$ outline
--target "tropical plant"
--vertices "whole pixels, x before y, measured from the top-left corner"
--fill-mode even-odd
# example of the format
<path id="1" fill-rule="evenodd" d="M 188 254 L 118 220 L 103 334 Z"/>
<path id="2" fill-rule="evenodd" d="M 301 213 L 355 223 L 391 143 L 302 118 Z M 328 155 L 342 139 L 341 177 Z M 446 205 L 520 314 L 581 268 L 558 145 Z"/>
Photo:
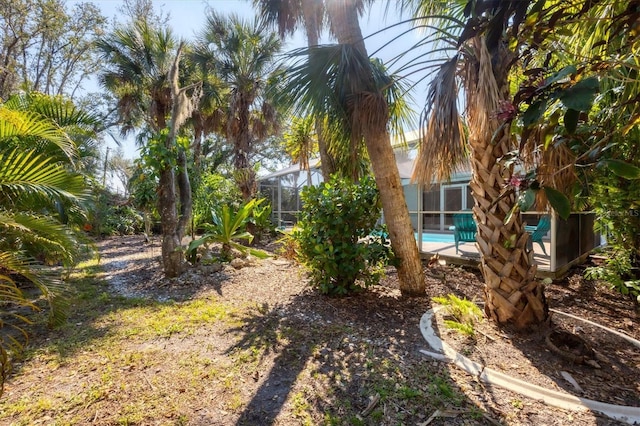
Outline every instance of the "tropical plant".
<path id="1" fill-rule="evenodd" d="M 605 281 L 624 295 L 631 295 L 640 303 L 640 187 L 632 182 L 635 174 L 635 183 L 640 177 L 640 163 L 632 152 L 638 149 L 638 135 L 640 131 L 637 127 L 626 137 L 613 143 L 606 154 L 607 157 L 621 155 L 625 160 L 619 160 L 619 165 L 613 166 L 613 170 L 607 167 L 599 167 L 590 175 L 589 202 L 596 215 L 596 228 L 606 239 L 608 245 L 600 252 L 607 257 L 603 264 L 589 267 L 585 271 L 585 278 Z M 625 173 L 626 177 L 618 176 Z"/>
<path id="2" fill-rule="evenodd" d="M 265 23 L 277 26 L 279 35 L 283 38 L 294 33 L 300 27 L 304 28 L 309 48 L 319 45 L 319 40 L 326 18 L 326 13 L 323 0 L 305 0 L 294 2 L 283 0 L 254 0 L 254 5 L 258 7 L 261 18 Z M 312 120 L 317 140 L 321 171 L 324 181 L 328 181 L 332 174 L 336 172 L 335 160 L 328 142 L 325 138 L 325 116 L 310 116 L 306 120 Z M 300 162 L 303 167 L 306 162 Z"/>
<path id="3" fill-rule="evenodd" d="M 292 69 L 286 92 L 295 94 L 299 104 L 313 116 L 327 117 L 335 126 L 331 128 L 331 132 L 340 131 L 341 140 L 348 143 L 351 155 L 342 159 L 353 166 L 364 142 L 380 193 L 385 219 L 388 226 L 394 253 L 401 259 L 397 269 L 402 294 L 417 296 L 424 295 L 425 284 L 418 250 L 390 140 L 389 127 L 397 121 L 390 120 L 389 96 L 393 91 L 384 91 L 382 87 L 391 87 L 394 79 L 380 72 L 380 66 L 368 58 L 358 20 L 358 13 L 362 10 L 363 2 L 352 0 L 326 3 L 331 30 L 338 40 L 339 45 L 311 47 L 301 55 L 308 57 Z M 379 85 L 382 75 L 387 77 L 387 85 Z"/>
<path id="4" fill-rule="evenodd" d="M 357 184 L 334 175 L 330 181 L 319 186 L 306 186 L 302 192 L 303 206 L 298 223 L 291 234 L 297 245 L 299 259 L 308 269 L 312 285 L 324 294 L 343 295 L 358 292 L 379 281 L 390 258 L 390 251 L 383 241 L 368 238 L 373 232 L 380 215 L 380 203 L 379 194 L 374 181 L 369 177 L 363 177 Z"/>
<path id="5" fill-rule="evenodd" d="M 271 220 L 272 211 L 272 207 L 266 198 L 256 199 L 256 203 L 252 211 L 249 221 L 252 225 L 252 230 L 255 240 L 260 241 L 265 234 L 269 234 L 271 235 L 275 234 L 276 227 Z"/>
<path id="6" fill-rule="evenodd" d="M 315 120 L 311 117 L 300 118 L 294 117 L 291 121 L 289 129 L 283 136 L 284 149 L 291 158 L 292 162 L 299 164 L 302 170 L 307 170 L 307 181 L 312 183 L 310 167 L 310 160 L 318 151 L 318 139 L 314 126 Z"/>
<path id="7" fill-rule="evenodd" d="M 0 307 L 0 378 L 5 378 L 12 358 L 21 347 L 26 337 L 23 327 L 25 320 L 21 310 L 38 306 L 33 295 L 21 291 L 30 284 L 35 287 L 49 307 L 49 324 L 53 327 L 65 319 L 67 305 L 64 297 L 67 287 L 51 270 L 44 267 L 44 263 L 71 265 L 75 262 L 79 253 L 78 234 L 67 224 L 69 219 L 77 215 L 82 215 L 83 203 L 87 197 L 85 177 L 71 170 L 73 160 L 78 158 L 74 144 L 56 121 L 39 113 L 20 109 L 12 109 L 0 104 Z"/>
<path id="8" fill-rule="evenodd" d="M 245 201 L 251 199 L 256 191 L 255 171 L 251 159 L 258 145 L 279 130 L 280 106 L 273 103 L 271 97 L 279 82 L 279 76 L 283 71 L 276 62 L 276 55 L 280 52 L 281 44 L 276 34 L 267 31 L 257 21 L 246 22 L 234 15 L 228 18 L 219 15 L 212 11 L 207 17 L 205 27 L 198 37 L 191 59 L 203 69 L 203 74 L 217 74 L 222 82 L 227 88 L 228 96 L 222 133 L 233 145 L 234 155 L 235 178 Z"/>
<path id="9" fill-rule="evenodd" d="M 182 273 L 183 253 L 180 247 L 187 225 L 191 222 L 192 198 L 186 152 L 179 142 L 180 129 L 190 116 L 199 99 L 199 84 L 192 84 L 181 88 L 179 84 L 179 67 L 184 45 L 177 42 L 169 29 L 156 29 L 146 20 L 138 20 L 130 25 L 118 28 L 97 42 L 97 47 L 109 67 L 100 77 L 101 84 L 117 98 L 117 109 L 123 134 L 142 126 L 150 135 L 148 139 L 155 149 L 153 155 L 158 155 L 158 210 L 160 214 L 163 235 L 162 254 L 164 272 L 167 277 L 174 277 Z M 190 89 L 191 97 L 186 94 Z"/>
<path id="10" fill-rule="evenodd" d="M 149 238 L 152 234 L 152 223 L 160 217 L 156 208 L 156 192 L 158 187 L 157 172 L 151 167 L 145 164 L 144 156 L 135 160 L 135 168 L 128 182 L 128 190 L 131 195 L 132 204 L 142 212 L 145 233 Z"/>
<path id="11" fill-rule="evenodd" d="M 469 336 L 475 335 L 475 326 L 477 322 L 481 321 L 483 317 L 483 313 L 476 303 L 465 299 L 461 299 L 453 294 L 449 294 L 442 297 L 436 297 L 432 298 L 433 302 L 442 305 L 453 319 L 445 319 L 444 324 L 448 327 Z"/>
<path id="12" fill-rule="evenodd" d="M 198 248 L 204 245 L 205 247 L 213 243 L 221 243 L 222 247 L 220 253 L 222 259 L 227 261 L 233 258 L 232 249 L 236 249 L 242 253 L 248 253 L 256 257 L 262 258 L 269 257 L 265 252 L 247 247 L 237 242 L 239 240 L 244 240 L 250 243 L 254 239 L 253 235 L 246 231 L 246 226 L 250 219 L 253 210 L 259 201 L 254 199 L 242 205 L 237 211 L 233 211 L 228 205 L 224 205 L 218 210 L 212 210 L 211 214 L 212 218 L 212 223 L 202 225 L 205 231 L 201 237 L 190 242 L 187 248 L 187 257 L 193 264 L 196 261 Z"/>
<path id="13" fill-rule="evenodd" d="M 570 211 L 569 199 L 555 188 L 571 180 L 576 157 L 569 152 L 576 139 L 572 135 L 578 122 L 586 117 L 598 88 L 598 80 L 588 75 L 593 69 L 589 57 L 570 56 L 566 36 L 580 31 L 581 22 L 597 23 L 598 31 L 581 32 L 594 35 L 595 46 L 605 40 L 603 30 L 613 22 L 614 13 L 604 17 L 593 15 L 613 2 L 513 2 L 467 1 L 450 4 L 427 1 L 405 1 L 404 5 L 413 5 L 424 26 L 437 31 L 429 32 L 423 43 L 446 40 L 439 52 L 449 51 L 451 55 L 438 69 L 430 86 L 423 124 L 425 130 L 414 178 L 424 184 L 447 179 L 469 152 L 473 176 L 470 185 L 476 203 L 473 209 L 478 228 L 477 241 L 482 260 L 481 268 L 486 284 L 486 313 L 498 323 L 512 323 L 521 328 L 547 320 L 548 314 L 543 285 L 535 280 L 536 268 L 527 245 L 529 237 L 518 212 L 531 206 L 541 192 L 561 216 L 567 217 Z M 464 90 L 466 109 L 466 129 L 462 124 L 457 107 L 459 86 Z M 527 174 L 520 174 L 513 159 L 513 152 L 525 165 Z M 424 62 L 417 61 L 416 67 L 424 67 Z"/>
<path id="14" fill-rule="evenodd" d="M 199 183 L 196 187 L 194 195 L 193 220 L 195 230 L 199 230 L 205 222 L 209 222 L 212 211 L 220 211 L 223 206 L 230 206 L 234 209 L 242 204 L 242 197 L 237 187 L 231 179 L 221 174 L 209 172 L 205 172 L 201 175 Z"/>

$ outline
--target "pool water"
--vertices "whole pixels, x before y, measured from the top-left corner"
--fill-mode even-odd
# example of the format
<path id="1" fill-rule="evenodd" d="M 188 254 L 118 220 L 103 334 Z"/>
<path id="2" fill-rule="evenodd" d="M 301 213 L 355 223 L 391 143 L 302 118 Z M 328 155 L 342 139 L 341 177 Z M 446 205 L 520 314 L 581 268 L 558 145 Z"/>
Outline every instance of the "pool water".
<path id="1" fill-rule="evenodd" d="M 426 233 L 422 233 L 422 243 L 454 243 L 454 238 L 453 234 L 442 234 Z M 416 240 L 419 234 L 415 233 Z"/>

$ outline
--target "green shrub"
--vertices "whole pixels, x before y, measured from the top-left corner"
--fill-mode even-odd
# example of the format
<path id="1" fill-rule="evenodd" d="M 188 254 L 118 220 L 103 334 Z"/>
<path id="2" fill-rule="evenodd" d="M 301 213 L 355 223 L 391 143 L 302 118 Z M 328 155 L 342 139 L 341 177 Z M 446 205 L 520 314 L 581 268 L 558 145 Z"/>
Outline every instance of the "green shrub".
<path id="1" fill-rule="evenodd" d="M 132 207 L 128 206 L 116 206 L 111 208 L 104 220 L 101 231 L 106 235 L 133 235 L 143 231 L 144 229 L 144 219 L 141 213 Z"/>
<path id="2" fill-rule="evenodd" d="M 591 186 L 590 200 L 596 215 L 596 223 L 595 230 L 606 236 L 607 246 L 601 253 L 606 257 L 604 264 L 587 268 L 585 274 L 586 279 L 602 280 L 608 282 L 610 287 L 625 295 L 630 295 L 640 302 L 640 202 L 640 186 L 633 184 L 627 180 L 600 170 Z"/>
<path id="3" fill-rule="evenodd" d="M 378 236 L 374 238 L 369 238 L 381 213 L 379 194 L 374 181 L 367 176 L 357 184 L 335 177 L 321 186 L 304 188 L 301 195 L 303 204 L 299 222 L 292 232 L 292 236 L 299 246 L 298 251 L 299 260 L 308 268 L 312 284 L 324 294 L 341 295 L 357 292 L 379 281 L 389 260 L 390 252 L 384 232 L 377 232 Z"/>
<path id="4" fill-rule="evenodd" d="M 118 235 L 131 235 L 144 231 L 144 218 L 140 211 L 129 205 L 122 205 L 126 200 L 104 189 L 98 188 L 95 191 L 90 211 L 88 217 L 90 226 L 85 229 L 90 231 L 95 235 L 105 235 L 109 236 Z"/>

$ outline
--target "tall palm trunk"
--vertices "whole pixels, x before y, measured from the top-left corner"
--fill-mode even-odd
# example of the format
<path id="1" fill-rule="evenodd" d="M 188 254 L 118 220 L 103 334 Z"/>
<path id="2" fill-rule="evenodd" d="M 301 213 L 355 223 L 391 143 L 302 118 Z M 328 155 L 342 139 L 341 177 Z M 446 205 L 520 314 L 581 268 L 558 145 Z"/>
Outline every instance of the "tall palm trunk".
<path id="1" fill-rule="evenodd" d="M 182 268 L 182 261 L 183 257 L 180 248 L 181 242 L 176 230 L 178 225 L 177 208 L 177 196 L 175 188 L 175 173 L 172 167 L 165 167 L 160 171 L 159 184 L 158 203 L 163 237 L 162 242 L 162 258 L 164 271 L 166 278 L 172 278 L 180 275 Z"/>
<path id="2" fill-rule="evenodd" d="M 394 252 L 400 259 L 398 274 L 402 295 L 420 296 L 425 294 L 425 285 L 421 262 L 401 182 L 387 128 L 388 110 L 384 95 L 376 88 L 372 71 L 367 75 L 362 75 L 358 85 L 360 91 L 352 94 L 355 104 L 351 110 L 355 118 L 352 122 L 357 122 L 362 131 L 380 195 L 384 214 Z M 359 24 L 355 0 L 334 0 L 327 7 L 333 30 L 340 44 L 348 44 L 354 46 L 364 58 L 368 56 Z"/>
<path id="3" fill-rule="evenodd" d="M 501 164 L 499 160 L 516 147 L 507 127 L 499 130 L 501 124 L 495 116 L 501 102 L 506 102 L 509 98 L 507 72 L 511 54 L 503 47 L 499 47 L 496 52 L 488 52 L 484 37 L 477 36 L 470 41 L 469 45 L 476 53 L 479 62 L 467 63 L 465 79 L 467 98 L 469 133 L 473 175 L 470 185 L 475 202 L 473 210 L 478 226 L 477 245 L 481 255 L 481 268 L 485 281 L 485 313 L 499 323 L 511 323 L 520 328 L 545 321 L 548 316 L 548 309 L 541 284 L 535 280 L 536 266 L 533 262 L 533 253 L 527 247 L 529 236 L 524 227 L 520 214 L 514 214 L 508 222 L 504 223 L 510 210 L 516 203 L 516 194 L 512 191 L 505 196 L 513 170 Z"/>

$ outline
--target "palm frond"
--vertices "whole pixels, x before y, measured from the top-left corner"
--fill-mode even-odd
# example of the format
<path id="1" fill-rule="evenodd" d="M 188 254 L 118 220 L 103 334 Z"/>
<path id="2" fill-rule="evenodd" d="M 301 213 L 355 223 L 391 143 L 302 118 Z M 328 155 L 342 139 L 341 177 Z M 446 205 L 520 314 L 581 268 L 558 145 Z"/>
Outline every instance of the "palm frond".
<path id="1" fill-rule="evenodd" d="M 0 312 L 0 396 L 2 395 L 5 381 L 11 369 L 13 357 L 21 352 L 28 340 L 28 335 L 22 326 L 29 321 L 21 315 L 11 310 L 24 309 L 28 309 L 37 310 L 37 308 L 23 293 L 17 286 L 15 281 L 5 273 L 9 271 L 4 268 L 7 258 L 7 254 L 0 252 L 0 268 L 3 272 L 0 275 L 0 301 L 2 301 L 3 308 Z"/>
<path id="2" fill-rule="evenodd" d="M 22 253 L 14 251 L 0 251 L 0 267 L 4 275 L 9 275 L 13 277 L 20 277 L 26 280 L 35 286 L 42 296 L 49 307 L 49 324 L 51 327 L 63 324 L 67 316 L 69 307 L 68 295 L 70 290 L 68 284 L 58 278 L 55 273 L 50 269 L 45 268 L 35 260 L 29 258 Z"/>
<path id="3" fill-rule="evenodd" d="M 496 113 L 499 109 L 499 104 L 502 99 L 496 80 L 492 59 L 483 36 L 477 36 L 469 41 L 468 48 L 473 58 L 478 58 L 474 61 L 468 60 L 464 61 L 465 67 L 463 72 L 465 87 L 472 89 L 466 91 L 469 116 L 470 141 L 472 145 L 476 142 L 486 144 L 493 140 L 493 134 L 499 126 Z"/>
<path id="4" fill-rule="evenodd" d="M 31 151 L 21 152 L 17 150 L 6 152 L 0 151 L 0 197 L 4 202 L 15 203 L 22 197 L 28 195 L 51 199 L 61 198 L 81 202 L 87 197 L 85 182 L 82 175 L 71 173 L 64 167 L 57 163 L 53 163 L 50 159 Z"/>
<path id="5" fill-rule="evenodd" d="M 67 266 L 71 265 L 76 261 L 78 254 L 78 242 L 76 237 L 69 227 L 50 217 L 46 216 L 24 213 L 16 213 L 0 210 L 0 228 L 4 236 L 0 242 L 0 248 L 11 249 L 26 253 L 34 258 L 42 258 L 49 263 L 63 262 Z"/>
<path id="6" fill-rule="evenodd" d="M 431 185 L 433 181 L 445 181 L 450 180 L 451 174 L 460 169 L 467 157 L 466 140 L 462 120 L 457 108 L 458 98 L 458 89 L 456 79 L 458 58 L 454 57 L 443 65 L 437 75 L 430 84 L 426 103 L 428 107 L 422 115 L 421 120 L 421 135 L 418 155 L 412 178 L 415 181 L 427 185 Z"/>
<path id="7" fill-rule="evenodd" d="M 95 113 L 90 113 L 83 109 L 76 106 L 72 101 L 61 96 L 52 97 L 37 93 L 28 93 L 30 94 L 16 95 L 12 96 L 4 103 L 5 107 L 13 110 L 28 111 L 35 112 L 51 120 L 61 128 L 74 127 L 81 127 L 90 129 L 99 124 L 99 118 Z"/>
<path id="8" fill-rule="evenodd" d="M 62 129 L 40 114 L 32 111 L 26 111 L 12 110 L 3 105 L 0 108 L 0 140 L 18 139 L 19 140 L 43 140 L 56 146 L 70 159 L 74 159 L 77 155 L 76 145 Z"/>

